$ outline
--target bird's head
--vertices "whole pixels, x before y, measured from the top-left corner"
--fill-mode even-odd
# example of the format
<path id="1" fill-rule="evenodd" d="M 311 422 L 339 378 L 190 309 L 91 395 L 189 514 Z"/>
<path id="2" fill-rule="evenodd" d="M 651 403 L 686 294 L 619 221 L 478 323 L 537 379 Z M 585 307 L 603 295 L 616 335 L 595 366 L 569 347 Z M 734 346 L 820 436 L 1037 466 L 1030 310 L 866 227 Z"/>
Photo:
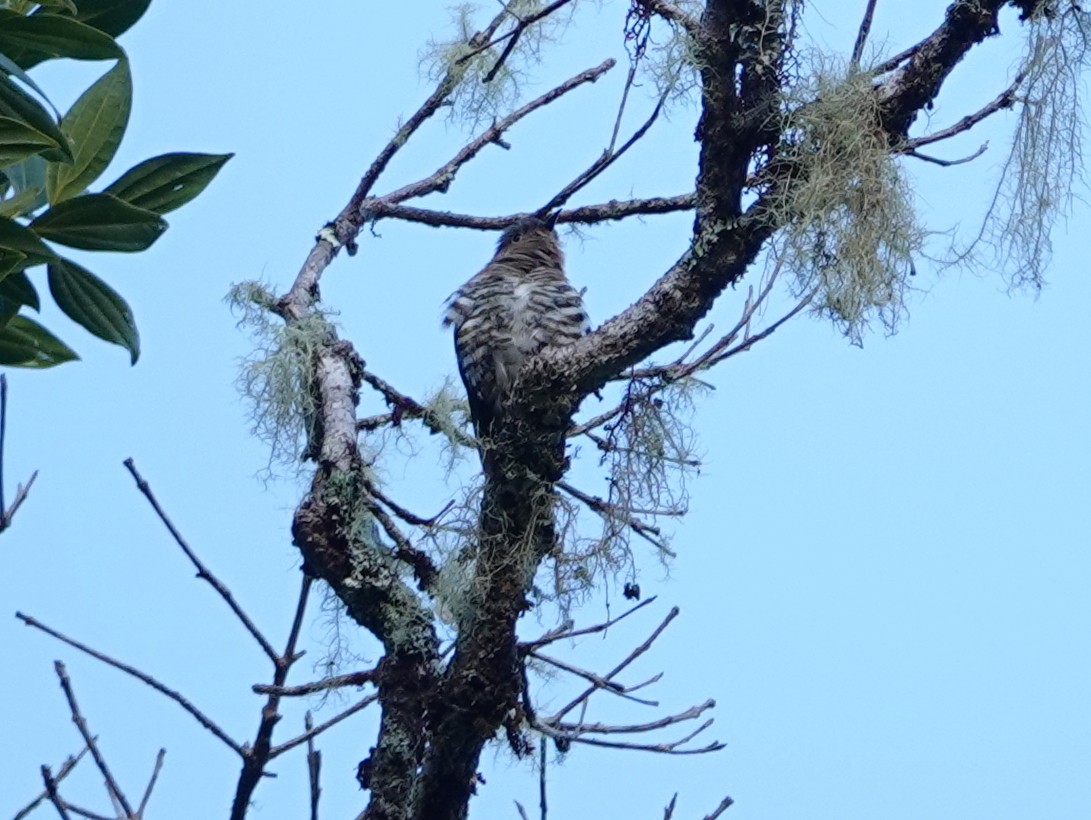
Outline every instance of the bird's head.
<path id="1" fill-rule="evenodd" d="M 559 240 L 554 229 L 556 214 L 543 217 L 534 215 L 521 218 L 505 230 L 498 240 L 497 251 L 501 252 L 517 244 L 526 243 L 553 245 L 559 249 Z"/>

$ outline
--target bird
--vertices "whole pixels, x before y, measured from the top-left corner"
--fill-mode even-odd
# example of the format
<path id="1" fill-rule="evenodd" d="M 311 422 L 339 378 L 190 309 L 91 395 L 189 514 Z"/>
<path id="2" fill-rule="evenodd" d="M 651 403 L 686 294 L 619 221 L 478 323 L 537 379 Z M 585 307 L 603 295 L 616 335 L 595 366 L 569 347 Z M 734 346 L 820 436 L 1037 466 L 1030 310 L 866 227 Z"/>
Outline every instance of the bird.
<path id="1" fill-rule="evenodd" d="M 521 218 L 502 233 L 492 260 L 457 290 L 448 300 L 442 325 L 453 328 L 458 369 L 467 392 L 472 423 L 479 438 L 486 437 L 501 414 L 523 364 L 546 347 L 571 344 L 591 330 L 581 293 L 566 278 L 563 253 L 554 226 L 556 214 L 551 217 L 532 216 Z"/>

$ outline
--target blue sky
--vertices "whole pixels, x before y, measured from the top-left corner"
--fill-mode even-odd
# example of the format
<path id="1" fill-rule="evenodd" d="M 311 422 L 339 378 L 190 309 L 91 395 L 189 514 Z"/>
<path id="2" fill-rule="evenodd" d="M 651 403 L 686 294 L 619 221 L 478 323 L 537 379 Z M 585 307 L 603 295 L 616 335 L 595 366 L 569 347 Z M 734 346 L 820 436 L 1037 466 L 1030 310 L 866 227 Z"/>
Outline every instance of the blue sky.
<path id="1" fill-rule="evenodd" d="M 996 273 L 942 271 L 922 263 L 909 319 L 894 338 L 873 333 L 858 350 L 820 320 L 802 317 L 713 375 L 694 419 L 705 461 L 668 571 L 639 551 L 642 590 L 660 599 L 625 626 L 567 649 L 572 658 L 601 671 L 619 661 L 677 603 L 683 613 L 626 682 L 667 671 L 653 694 L 668 710 L 716 698 L 714 737 L 729 743 L 717 756 L 673 758 L 578 747 L 550 771 L 551 816 L 658 817 L 674 791 L 681 792 L 677 817 L 701 817 L 730 793 L 734 820 L 1087 818 L 1091 811 L 1085 776 L 1091 763 L 1091 610 L 1087 605 L 1091 400 L 1085 247 L 1091 216 L 1082 204 L 1058 229 L 1049 284 L 1040 296 L 1009 292 Z M 342 207 L 374 153 L 429 90 L 416 70 L 420 45 L 446 30 L 444 3 L 423 3 L 413 10 L 330 0 L 303 11 L 255 14 L 242 4 L 158 1 L 123 41 L 134 62 L 135 113 L 109 180 L 141 159 L 172 149 L 237 153 L 204 196 L 170 216 L 171 229 L 148 253 L 89 257 L 92 268 L 132 301 L 144 349 L 138 366 L 46 308 L 45 321 L 81 352 L 84 361 L 43 373 L 10 372 L 7 485 L 39 468 L 39 479 L 2 545 L 0 642 L 7 656 L 0 708 L 0 817 L 9 816 L 39 788 L 38 768 L 79 748 L 50 661 L 65 659 L 83 709 L 122 783 L 139 794 L 160 745 L 169 750 L 151 814 L 165 818 L 223 816 L 239 768 L 231 753 L 171 704 L 130 680 L 18 624 L 11 613 L 21 609 L 176 686 L 241 740 L 253 737 L 261 701 L 248 688 L 270 677 L 264 659 L 192 571 L 137 492 L 120 462 L 132 455 L 182 532 L 279 645 L 288 627 L 299 573 L 287 526 L 303 480 L 261 481 L 269 450 L 255 439 L 233 381 L 251 344 L 222 300 L 232 282 L 260 278 L 284 289 L 298 269 L 319 227 Z M 323 297 L 371 367 L 408 392 L 426 393 L 455 372 L 449 337 L 439 329 L 440 304 L 491 255 L 493 235 L 384 222 L 354 258 L 341 257 L 323 278 Z M 477 213 L 505 213 L 538 205 L 599 154 L 609 134 L 624 67 L 512 130 L 512 151 L 486 150 L 436 206 Z M 597 227 L 565 240 L 570 272 L 597 323 L 623 308 L 678 256 L 687 242 L 688 215 Z M 985 156 L 953 169 L 911 164 L 923 217 L 936 229 L 973 225 L 994 184 L 1014 117 L 1003 115 L 938 153 L 959 157 L 989 139 Z M 584 201 L 682 192 L 693 183 L 693 112 L 682 109 L 584 195 Z M 1002 22 L 1011 42 L 990 42 L 967 61 L 930 116 L 941 127 L 990 99 L 1009 81 L 1019 27 L 1012 15 Z M 324 737 L 324 817 L 353 816 L 363 804 L 350 775 L 372 742 L 375 714 L 367 712 Z M 607 3 L 541 69 L 530 91 L 622 52 L 617 43 L 623 4 Z M 487 780 L 471 816 L 515 818 L 514 799 L 536 806 L 537 774 L 501 748 L 482 759 Z M 433 170 L 465 140 L 461 127 L 436 120 L 393 163 L 384 191 Z M 404 444 L 384 450 L 387 478 L 422 508 L 443 505 L 430 444 L 403 465 Z M 305 764 L 289 755 L 258 792 L 256 817 L 296 818 L 306 806 Z M 929 0 L 902 11 L 881 3 L 874 30 L 894 52 L 934 25 L 946 4 Z M 845 50 L 855 35 L 856 4 L 815 4 L 806 31 L 820 45 Z M 315 604 L 295 682 L 321 676 L 333 635 L 332 619 Z M 37 72 L 62 109 L 105 66 Z M 70 796 L 103 811 L 107 804 L 90 766 L 80 765 Z M 602 702 L 592 717 L 632 722 L 653 717 L 629 703 Z M 720 328 L 732 322 L 745 295 L 740 289 L 709 318 Z M 605 604 L 595 599 L 578 614 L 581 624 L 602 620 Z M 356 639 L 346 649 L 374 663 L 375 645 Z M 558 680 L 543 696 L 558 705 L 573 687 Z M 283 738 L 302 725 L 297 709 L 282 723 Z"/>

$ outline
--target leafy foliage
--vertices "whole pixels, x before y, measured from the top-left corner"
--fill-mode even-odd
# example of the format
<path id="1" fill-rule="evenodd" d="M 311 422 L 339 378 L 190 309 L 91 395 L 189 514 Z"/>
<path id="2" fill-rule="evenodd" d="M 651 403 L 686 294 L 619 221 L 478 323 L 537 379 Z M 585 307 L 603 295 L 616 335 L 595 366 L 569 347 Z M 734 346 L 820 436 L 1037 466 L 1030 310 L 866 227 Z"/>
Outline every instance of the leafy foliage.
<path id="1" fill-rule="evenodd" d="M 149 159 L 128 170 L 102 192 L 88 191 L 114 159 L 128 123 L 133 96 L 129 60 L 115 38 L 137 22 L 149 6 L 151 0 L 58 0 L 46 3 L 0 0 L 0 364 L 27 367 L 47 367 L 79 358 L 66 344 L 22 312 L 40 309 L 39 295 L 26 271 L 46 265 L 50 293 L 63 312 L 94 335 L 127 349 L 134 364 L 139 356 L 139 338 L 131 308 L 117 292 L 84 266 L 61 256 L 49 242 L 83 250 L 139 252 L 149 248 L 169 226 L 161 216 L 198 196 L 231 155 L 171 153 Z M 113 61 L 113 65 L 62 116 L 27 72 L 41 62 L 57 59 Z"/>

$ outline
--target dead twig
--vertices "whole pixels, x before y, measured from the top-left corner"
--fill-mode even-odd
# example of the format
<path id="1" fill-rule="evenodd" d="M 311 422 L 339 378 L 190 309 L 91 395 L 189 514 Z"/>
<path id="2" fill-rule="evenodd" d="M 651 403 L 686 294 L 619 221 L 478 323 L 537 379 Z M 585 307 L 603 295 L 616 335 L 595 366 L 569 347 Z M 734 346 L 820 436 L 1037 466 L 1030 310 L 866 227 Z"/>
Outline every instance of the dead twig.
<path id="1" fill-rule="evenodd" d="M 357 672 L 328 677 L 311 683 L 293 686 L 277 686 L 261 684 L 256 684 L 251 687 L 254 692 L 260 694 L 274 694 L 285 697 L 305 696 L 328 690 L 350 686 L 362 686 L 368 683 L 377 683 L 377 670 L 366 670 Z"/>
<path id="2" fill-rule="evenodd" d="M 56 776 L 51 776 L 55 786 L 61 782 L 70 773 L 90 749 L 86 745 L 77 755 L 67 757 L 61 766 Z M 48 789 L 44 791 L 13 816 L 12 820 L 23 820 L 43 802 L 49 798 Z"/>
<path id="3" fill-rule="evenodd" d="M 225 602 L 243 626 L 251 635 L 274 664 L 279 660 L 276 651 L 236 600 L 229 589 L 198 557 L 174 525 L 161 506 L 148 483 L 135 467 L 134 461 L 131 457 L 122 462 L 134 479 L 138 488 L 148 501 L 161 521 L 197 571 L 196 577 L 209 583 Z"/>
<path id="4" fill-rule="evenodd" d="M 309 735 L 307 739 L 307 764 L 309 787 L 310 809 L 310 820 L 319 820 L 319 813 L 318 809 L 321 790 L 320 785 L 321 755 L 315 748 L 313 735 Z M 308 709 L 305 715 L 304 725 L 307 732 L 311 732 L 314 727 L 311 713 Z"/>
<path id="5" fill-rule="evenodd" d="M 160 772 L 162 768 L 166 752 L 162 747 L 158 752 L 152 773 L 147 786 L 140 802 L 137 812 L 137 817 L 143 817 L 147 805 L 149 801 Z"/>
<path id="6" fill-rule="evenodd" d="M 372 703 L 376 702 L 380 697 L 376 694 L 368 696 L 332 718 L 294 738 L 270 749 L 269 759 L 275 758 L 316 736 L 360 711 Z"/>
<path id="7" fill-rule="evenodd" d="M 133 817 L 133 811 L 131 806 L 109 768 L 97 745 L 96 739 L 91 734 L 77 703 L 66 668 L 61 661 L 54 661 L 54 667 L 69 706 L 72 719 L 83 739 L 96 765 L 104 779 L 107 790 L 111 798 L 124 812 L 126 817 Z M 47 778 L 47 792 L 52 781 L 51 800 L 56 796 L 56 782 L 51 778 Z M 43 767 L 43 776 L 49 770 Z"/>
<path id="8" fill-rule="evenodd" d="M 243 755 L 243 748 L 222 729 L 176 690 L 171 689 L 153 677 L 137 669 L 89 647 L 46 625 L 32 617 L 16 611 L 16 617 L 29 626 L 35 628 L 92 657 L 139 680 L 177 703 L 200 723 L 205 728 L 213 734 L 239 755 Z"/>

